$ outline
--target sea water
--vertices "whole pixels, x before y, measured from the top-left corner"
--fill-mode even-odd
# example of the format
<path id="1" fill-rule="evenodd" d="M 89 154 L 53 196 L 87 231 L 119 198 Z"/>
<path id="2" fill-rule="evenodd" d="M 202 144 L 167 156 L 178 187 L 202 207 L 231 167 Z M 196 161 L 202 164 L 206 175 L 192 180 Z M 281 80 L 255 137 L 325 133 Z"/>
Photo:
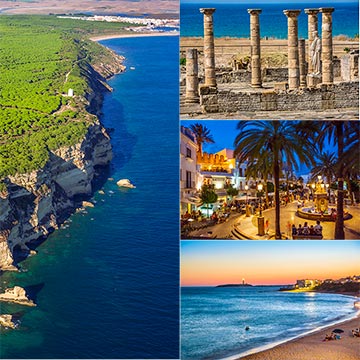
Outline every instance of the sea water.
<path id="1" fill-rule="evenodd" d="M 261 37 L 265 37 L 283 39 L 287 39 L 287 17 L 283 14 L 283 10 L 288 9 L 298 9 L 302 10 L 298 18 L 299 34 L 299 38 L 308 38 L 308 16 L 303 10 L 307 8 L 317 8 L 330 6 L 335 8 L 333 15 L 333 36 L 340 35 L 345 35 L 352 37 L 359 33 L 359 11 L 357 2 L 324 4 L 326 3 L 304 3 L 299 2 L 274 4 L 262 4 L 261 1 L 255 4 L 250 1 L 246 4 L 222 3 L 199 1 L 199 3 L 181 3 L 180 11 L 181 15 L 180 27 L 181 31 L 181 36 L 203 36 L 203 15 L 198 9 L 202 7 L 213 7 L 217 9 L 213 15 L 215 37 L 226 37 L 249 38 L 250 34 L 250 16 L 246 9 L 253 8 L 262 9 L 262 13 L 259 16 Z M 319 14 L 319 32 L 321 36 L 321 14 Z"/>
<path id="2" fill-rule="evenodd" d="M 179 358 L 179 300 L 178 171 L 178 73 L 178 38 L 173 36 L 114 39 L 101 42 L 125 57 L 128 70 L 108 81 L 115 91 L 105 95 L 102 121 L 106 127 L 113 128 L 112 139 L 114 158 L 109 171 L 103 175 L 109 179 L 102 187 L 105 194 L 97 192 L 91 200 L 95 203 L 95 207 L 72 216 L 65 226 L 54 233 L 37 248 L 38 254 L 27 259 L 20 264 L 23 273 L 6 273 L 0 277 L 1 288 L 18 285 L 26 288 L 35 299 L 38 307 L 32 308 L 1 303 L 1 313 L 19 313 L 22 322 L 17 330 L 1 330 L 0 349 L 0 358 Z M 136 185 L 135 189 L 118 188 L 116 181 L 122 178 L 128 178 Z"/>
<path id="3" fill-rule="evenodd" d="M 272 345 L 296 337 L 324 326 L 354 317 L 356 313 L 353 305 L 354 297 L 335 294 L 315 293 L 294 293 L 278 291 L 280 286 L 255 286 L 253 287 L 230 288 L 212 287 L 183 287 L 181 291 L 181 359 L 220 359 L 246 353 L 252 350 L 256 352 L 259 348 Z"/>

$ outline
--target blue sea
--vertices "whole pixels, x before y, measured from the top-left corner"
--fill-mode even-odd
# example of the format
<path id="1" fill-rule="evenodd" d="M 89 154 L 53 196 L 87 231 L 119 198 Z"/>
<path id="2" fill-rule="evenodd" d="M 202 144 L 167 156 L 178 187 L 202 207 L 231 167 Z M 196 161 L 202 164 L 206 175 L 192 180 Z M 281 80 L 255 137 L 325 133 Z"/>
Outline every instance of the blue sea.
<path id="1" fill-rule="evenodd" d="M 353 297 L 334 294 L 314 293 L 298 293 L 280 292 L 278 286 L 256 286 L 241 288 L 191 287 L 182 287 L 181 292 L 181 358 L 194 360 L 201 359 L 220 359 L 258 351 L 266 346 L 270 347 L 278 343 L 301 335 L 331 324 L 354 317 L 356 313 L 353 306 L 354 301 Z M 250 330 L 244 330 L 248 326 Z"/>
<path id="2" fill-rule="evenodd" d="M 128 70 L 108 81 L 115 91 L 105 95 L 102 121 L 106 127 L 113 128 L 112 137 L 114 156 L 110 170 L 104 174 L 106 181 L 102 186 L 105 195 L 96 192 L 92 200 L 97 203 L 94 208 L 88 208 L 86 213 L 74 214 L 64 227 L 54 233 L 37 248 L 38 254 L 20 263 L 23 273 L 4 273 L 0 278 L 0 288 L 17 285 L 25 287 L 36 301 L 37 307 L 29 308 L 18 305 L 1 304 L 1 313 L 17 313 L 21 318 L 21 324 L 17 330 L 1 330 L 0 358 L 179 358 L 179 251 L 178 218 L 178 147 L 173 145 L 178 143 L 178 73 L 173 70 L 178 68 L 178 38 L 172 36 L 114 39 L 101 42 L 125 57 Z M 127 178 L 136 185 L 136 189 L 120 189 L 116 184 L 116 179 Z"/>
<path id="3" fill-rule="evenodd" d="M 287 39 L 287 17 L 283 14 L 283 10 L 288 9 L 298 9 L 302 10 L 299 16 L 299 38 L 307 38 L 307 26 L 308 16 L 304 11 L 305 8 L 315 8 L 331 6 L 335 8 L 333 15 L 333 36 L 342 34 L 352 37 L 359 33 L 359 14 L 358 3 L 354 2 L 350 3 L 336 3 L 328 4 L 315 2 L 311 4 L 307 3 L 296 2 L 284 4 L 261 4 L 261 3 L 235 4 L 213 3 L 200 2 L 198 3 L 181 3 L 180 10 L 180 22 L 181 36 L 203 36 L 203 15 L 198 9 L 202 7 L 213 7 L 217 9 L 213 15 L 214 23 L 214 37 L 228 37 L 249 38 L 250 16 L 246 9 L 253 8 L 262 9 L 262 13 L 259 16 L 261 37 L 265 37 L 283 39 Z M 321 14 L 319 14 L 319 33 L 321 37 Z"/>

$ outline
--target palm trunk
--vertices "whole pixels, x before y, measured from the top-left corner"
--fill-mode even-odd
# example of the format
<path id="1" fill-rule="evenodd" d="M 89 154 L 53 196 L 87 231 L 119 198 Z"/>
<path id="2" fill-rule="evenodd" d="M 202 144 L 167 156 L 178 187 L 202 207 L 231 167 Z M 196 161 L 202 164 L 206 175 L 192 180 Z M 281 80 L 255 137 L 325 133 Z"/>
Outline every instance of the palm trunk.
<path id="1" fill-rule="evenodd" d="M 269 208 L 269 201 L 268 188 L 267 183 L 266 181 L 265 189 L 266 193 L 265 191 L 265 197 L 266 207 Z"/>
<path id="2" fill-rule="evenodd" d="M 344 181 L 343 176 L 343 167 L 344 169 L 343 160 L 344 143 L 343 128 L 344 122 L 339 120 L 336 124 L 336 130 L 338 141 L 338 154 L 339 164 L 337 176 L 338 180 L 338 188 L 337 209 L 337 213 L 335 227 L 335 232 L 334 239 L 345 239 L 344 230 L 344 219 L 343 215 L 344 207 L 343 209 L 344 194 L 343 185 Z"/>
<path id="3" fill-rule="evenodd" d="M 280 172 L 279 160 L 278 157 L 279 155 L 277 151 L 274 151 L 274 179 L 275 183 L 274 187 L 275 197 L 275 235 L 276 239 L 281 239 L 280 222 L 280 197 L 279 193 L 280 187 L 279 188 Z"/>

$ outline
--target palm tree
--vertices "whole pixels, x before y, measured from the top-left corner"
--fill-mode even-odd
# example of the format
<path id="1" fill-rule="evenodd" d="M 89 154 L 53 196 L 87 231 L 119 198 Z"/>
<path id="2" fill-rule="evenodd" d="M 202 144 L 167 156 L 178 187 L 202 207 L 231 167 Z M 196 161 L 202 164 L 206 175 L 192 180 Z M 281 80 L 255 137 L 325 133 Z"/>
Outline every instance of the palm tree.
<path id="1" fill-rule="evenodd" d="M 259 159 L 249 159 L 247 166 L 246 173 L 246 178 L 248 181 L 251 177 L 255 179 L 260 178 L 264 179 L 265 184 L 264 189 L 265 187 L 265 198 L 266 206 L 269 207 L 269 201 L 268 178 L 272 173 L 272 162 L 270 154 L 267 154 L 267 156 L 262 156 L 266 154 L 260 154 Z"/>
<path id="2" fill-rule="evenodd" d="M 337 173 L 338 188 L 337 207 L 337 214 L 336 218 L 334 239 L 345 239 L 344 226 L 344 220 L 343 213 L 344 209 L 343 205 L 344 199 L 344 179 L 347 159 L 344 155 L 348 154 L 348 159 L 353 157 L 353 154 L 349 154 L 352 148 L 358 146 L 359 128 L 359 121 L 342 121 L 338 120 L 336 121 L 323 121 L 319 122 L 320 128 L 318 139 L 320 146 L 320 151 L 327 138 L 332 145 L 337 145 L 337 156 L 338 160 Z"/>
<path id="3" fill-rule="evenodd" d="M 199 147 L 198 151 L 199 151 L 202 156 L 202 152 L 203 154 L 202 147 L 203 143 L 213 143 L 215 142 L 211 134 L 210 135 L 210 130 L 205 126 L 199 123 L 196 123 L 192 125 L 191 124 L 190 128 L 193 132 L 195 135 L 197 143 Z"/>
<path id="4" fill-rule="evenodd" d="M 235 139 L 235 154 L 241 163 L 248 159 L 253 162 L 256 159 L 262 162 L 266 156 L 272 160 L 272 170 L 275 184 L 274 188 L 275 196 L 275 235 L 277 239 L 281 239 L 280 222 L 280 201 L 279 188 L 280 170 L 284 164 L 291 164 L 296 171 L 299 167 L 298 162 L 303 163 L 309 167 L 312 163 L 315 151 L 314 143 L 311 140 L 314 133 L 313 122 L 308 122 L 310 127 L 304 127 L 303 122 L 293 121 L 257 121 L 239 121 L 237 128 L 239 132 Z"/>
<path id="5" fill-rule="evenodd" d="M 330 184 L 335 176 L 336 172 L 337 159 L 334 153 L 328 151 L 326 152 L 320 153 L 317 157 L 316 165 L 311 169 L 312 178 L 316 178 L 319 175 L 324 175 L 330 186 Z"/>
<path id="6" fill-rule="evenodd" d="M 311 170 L 311 174 L 313 179 L 320 175 L 324 175 L 328 184 L 329 184 L 329 200 L 330 198 L 330 186 L 336 174 L 337 160 L 335 154 L 331 152 L 327 151 L 328 152 L 323 152 L 318 155 L 317 158 L 316 164 Z"/>

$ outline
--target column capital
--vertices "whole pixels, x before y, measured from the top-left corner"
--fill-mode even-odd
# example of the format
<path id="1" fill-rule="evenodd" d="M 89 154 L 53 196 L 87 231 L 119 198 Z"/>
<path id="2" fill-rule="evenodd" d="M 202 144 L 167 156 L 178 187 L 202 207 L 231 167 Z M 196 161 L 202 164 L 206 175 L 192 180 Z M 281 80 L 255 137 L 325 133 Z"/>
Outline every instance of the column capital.
<path id="1" fill-rule="evenodd" d="M 321 13 L 332 14 L 330 13 L 334 12 L 335 9 L 333 8 L 321 8 L 319 9 Z"/>
<path id="2" fill-rule="evenodd" d="M 214 8 L 200 8 L 199 11 L 205 15 L 211 15 L 217 10 Z"/>
<path id="3" fill-rule="evenodd" d="M 283 10 L 283 13 L 288 17 L 295 18 L 300 15 L 301 10 Z"/>
<path id="4" fill-rule="evenodd" d="M 304 9 L 304 12 L 309 15 L 317 15 L 320 11 L 320 9 L 316 9 L 312 8 L 313 9 Z"/>
<path id="5" fill-rule="evenodd" d="M 262 11 L 262 9 L 247 9 L 248 13 L 251 15 L 256 15 L 261 13 Z"/>

